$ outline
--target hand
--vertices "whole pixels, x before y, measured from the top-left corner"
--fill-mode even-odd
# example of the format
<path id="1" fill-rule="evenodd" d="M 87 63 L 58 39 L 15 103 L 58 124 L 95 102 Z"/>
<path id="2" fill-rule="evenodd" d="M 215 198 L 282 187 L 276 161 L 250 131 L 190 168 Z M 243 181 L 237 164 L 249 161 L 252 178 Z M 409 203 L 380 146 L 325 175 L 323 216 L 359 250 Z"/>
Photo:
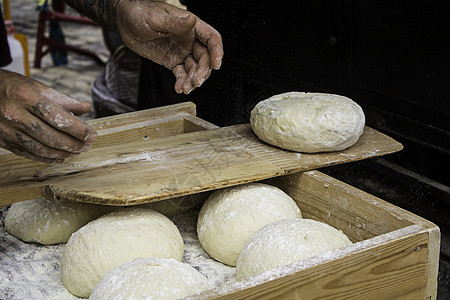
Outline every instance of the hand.
<path id="1" fill-rule="evenodd" d="M 31 159 L 47 163 L 57 162 L 61 163 L 67 158 L 88 150 L 91 144 L 97 137 L 95 130 L 75 116 L 83 114 L 89 111 L 90 106 L 89 102 L 79 102 L 43 84 L 16 73 L 0 70 L 0 146 L 18 155 Z"/>
<path id="2" fill-rule="evenodd" d="M 209 76 L 212 69 L 220 69 L 223 53 L 223 47 L 220 34 L 212 27 L 201 20 L 190 12 L 162 2 L 135 0 L 121 0 L 117 8 L 117 28 L 126 46 L 138 54 L 172 70 L 176 78 L 175 88 L 176 92 L 188 94 L 194 89 L 202 84 Z"/>

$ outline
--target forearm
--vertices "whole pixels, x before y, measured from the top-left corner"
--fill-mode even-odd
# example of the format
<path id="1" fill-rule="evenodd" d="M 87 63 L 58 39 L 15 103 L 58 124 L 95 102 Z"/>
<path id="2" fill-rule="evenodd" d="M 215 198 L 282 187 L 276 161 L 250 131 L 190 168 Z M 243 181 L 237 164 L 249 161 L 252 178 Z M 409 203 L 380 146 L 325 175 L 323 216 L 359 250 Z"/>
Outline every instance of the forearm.
<path id="1" fill-rule="evenodd" d="M 118 5 L 121 0 L 64 0 L 65 2 L 80 13 L 101 24 L 107 27 L 112 30 L 117 32 L 116 10 Z"/>

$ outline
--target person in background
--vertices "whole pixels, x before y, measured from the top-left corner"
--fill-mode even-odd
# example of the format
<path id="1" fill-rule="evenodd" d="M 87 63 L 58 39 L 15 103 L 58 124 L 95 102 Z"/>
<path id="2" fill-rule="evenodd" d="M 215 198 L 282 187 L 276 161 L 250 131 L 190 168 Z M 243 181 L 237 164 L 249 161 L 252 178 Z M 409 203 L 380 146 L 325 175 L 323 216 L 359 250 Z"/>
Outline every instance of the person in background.
<path id="1" fill-rule="evenodd" d="M 102 73 L 98 75 L 93 84 L 91 91 L 94 114 L 96 118 L 108 116 L 130 112 L 138 110 L 138 103 L 139 80 L 141 65 L 141 61 L 145 60 L 149 63 L 159 66 L 155 63 L 143 58 L 125 46 L 119 34 L 103 26 L 102 29 L 104 43 L 106 47 L 110 52 L 110 56 Z M 186 9 L 186 6 L 181 3 L 180 0 L 154 0 L 170 4 L 179 8 Z M 173 90 L 173 85 L 175 81 L 169 70 L 162 66 L 165 71 L 169 73 L 170 81 L 167 85 L 170 86 L 170 90 L 176 94 Z M 149 79 L 150 82 L 141 83 L 150 87 L 152 82 L 158 82 L 163 78 L 159 75 Z"/>
<path id="2" fill-rule="evenodd" d="M 176 92 L 188 94 L 203 83 L 210 75 L 212 70 L 220 68 L 223 55 L 223 49 L 221 37 L 217 31 L 190 12 L 162 2 L 122 0 L 102 0 L 93 2 L 89 0 L 65 0 L 68 4 L 81 13 L 119 33 L 125 45 L 134 52 L 171 70 L 176 80 L 174 87 Z M 0 70 L 0 146 L 24 157 L 47 163 L 61 163 L 67 158 L 88 150 L 97 136 L 95 130 L 75 116 L 88 112 L 91 105 L 87 102 L 79 102 L 43 84 L 16 73 Z M 2 51 L 7 46 L 3 38 L 0 42 Z M 3 24 L 3 17 L 0 21 Z"/>

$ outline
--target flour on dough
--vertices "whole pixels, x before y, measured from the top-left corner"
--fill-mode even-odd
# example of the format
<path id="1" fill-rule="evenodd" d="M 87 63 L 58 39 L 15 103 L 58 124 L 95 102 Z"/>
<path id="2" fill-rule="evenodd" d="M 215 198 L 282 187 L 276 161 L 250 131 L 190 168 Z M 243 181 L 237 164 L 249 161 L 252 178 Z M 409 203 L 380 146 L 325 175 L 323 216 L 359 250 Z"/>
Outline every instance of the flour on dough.
<path id="1" fill-rule="evenodd" d="M 31 200 L 15 203 L 10 206 L 5 219 L 5 225 L 6 229 L 9 233 L 26 242 L 35 242 L 46 245 L 62 243 L 66 243 L 72 234 L 87 223 L 110 211 L 111 207 L 83 203 L 71 202 L 64 202 L 56 200 L 44 198 L 39 198 Z"/>
<path id="2" fill-rule="evenodd" d="M 231 266 L 235 266 L 240 253 L 248 239 L 262 227 L 267 224 L 285 218 L 301 218 L 301 214 L 300 210 L 293 199 L 281 190 L 276 187 L 270 185 L 259 183 L 251 183 L 233 187 L 227 188 L 216 191 L 206 200 L 199 213 L 197 224 L 197 228 L 198 238 L 204 250 L 213 258 L 223 263 Z"/>
<path id="3" fill-rule="evenodd" d="M 352 100 L 343 96 L 331 94 L 295 92 L 290 92 L 273 96 L 258 103 L 251 113 L 250 122 L 253 130 L 258 137 L 269 144 L 288 150 L 310 153 L 334 151 L 338 151 L 348 148 L 357 142 L 364 130 L 365 116 L 360 106 Z"/>
<path id="4" fill-rule="evenodd" d="M 123 264 L 109 272 L 105 275 L 95 288 L 89 298 L 91 300 L 102 300 L 107 299 L 112 300 L 135 299 L 177 299 L 192 295 L 212 288 L 207 278 L 191 266 L 187 264 L 171 259 L 155 258 L 142 258 Z"/>
<path id="5" fill-rule="evenodd" d="M 295 262 L 300 261 L 333 250 L 353 244 L 344 233 L 325 223 L 308 219 L 283 219 L 265 226 L 250 238 L 241 253 L 238 260 L 236 268 L 236 276 L 237 280 L 242 280 L 255 275 Z"/>
<path id="6" fill-rule="evenodd" d="M 173 222 L 163 215 L 150 209 L 133 207 L 119 210 L 107 214 L 85 225 L 72 235 L 67 244 L 61 259 L 61 268 L 63 284 L 71 293 L 79 297 L 88 297 L 101 278 L 108 272 L 122 264 L 142 257 L 170 258 L 181 261 L 184 253 L 184 244 L 179 230 Z"/>

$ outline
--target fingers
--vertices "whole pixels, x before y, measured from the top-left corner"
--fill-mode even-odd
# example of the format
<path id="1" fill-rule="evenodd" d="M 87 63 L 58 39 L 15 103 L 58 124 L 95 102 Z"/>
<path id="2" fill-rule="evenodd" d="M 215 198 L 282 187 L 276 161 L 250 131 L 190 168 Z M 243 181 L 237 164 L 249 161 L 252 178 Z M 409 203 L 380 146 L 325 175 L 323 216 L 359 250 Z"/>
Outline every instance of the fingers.
<path id="1" fill-rule="evenodd" d="M 45 162 L 60 162 L 66 158 L 88 150 L 91 144 L 97 137 L 95 130 L 74 115 L 88 112 L 90 105 L 86 103 L 81 103 L 40 83 L 14 73 L 0 72 L 0 79 L 4 81 L 2 93 L 0 100 L 0 146 L 5 148 L 21 156 Z"/>
<path id="2" fill-rule="evenodd" d="M 39 156 L 32 153 L 27 150 L 14 145 L 8 144 L 3 143 L 1 139 L 0 141 L 0 146 L 8 150 L 17 155 L 21 156 L 25 158 L 50 164 L 51 163 L 63 163 L 65 159 L 53 159 Z"/>
<path id="3" fill-rule="evenodd" d="M 223 47 L 222 39 L 220 33 L 211 26 L 199 19 L 198 18 L 197 25 L 195 28 L 197 37 L 202 44 L 206 46 L 209 52 L 210 56 L 210 62 L 212 69 L 216 70 L 220 68 L 222 63 L 222 59 L 224 54 Z"/>
<path id="4" fill-rule="evenodd" d="M 191 56 L 187 58 L 185 63 L 174 68 L 174 73 L 177 79 L 175 85 L 175 89 L 177 93 L 189 94 L 194 88 L 200 85 L 194 81 L 194 76 L 197 68 L 197 64 Z"/>
<path id="5" fill-rule="evenodd" d="M 65 109 L 57 104 L 53 103 L 48 103 L 42 100 L 34 104 L 28 109 L 14 109 L 9 118 L 4 118 L 0 120 L 0 147 L 3 147 L 18 155 L 46 163 L 61 162 L 68 158 L 90 149 L 90 143 L 96 139 L 96 132 L 88 126 L 87 131 L 77 133 L 76 130 L 82 130 L 87 125 Z M 93 134 L 89 135 L 91 129 Z M 66 133 L 71 130 L 71 134 Z M 81 127 L 81 129 L 75 129 Z"/>
<path id="6" fill-rule="evenodd" d="M 59 131 L 66 133 L 82 142 L 92 143 L 96 139 L 97 135 L 94 129 L 78 118 L 70 111 L 65 109 L 63 105 L 74 108 L 76 112 L 82 111 L 85 104 L 81 103 L 78 107 L 76 103 L 66 102 L 61 105 L 54 103 L 53 99 L 56 98 L 46 99 L 45 94 L 43 99 L 42 97 L 36 104 L 32 105 L 30 113 L 44 121 Z"/>
<path id="7" fill-rule="evenodd" d="M 25 115 L 20 114 L 9 122 L 1 121 L 0 126 L 1 147 L 8 149 L 21 156 L 30 157 L 31 154 L 37 157 L 45 158 L 45 160 L 39 159 L 39 161 L 48 161 L 47 159 L 54 161 L 62 160 L 80 153 L 89 150 L 90 144 L 84 141 L 81 141 L 65 133 L 58 130 L 47 123 L 31 115 L 27 116 L 25 111 Z"/>
<path id="8" fill-rule="evenodd" d="M 205 80 L 207 80 L 211 73 L 210 62 L 209 54 L 207 50 L 204 46 L 197 42 L 193 45 L 193 56 L 188 56 L 185 61 L 183 65 L 179 65 L 174 68 L 173 72 L 177 79 L 175 86 L 175 90 L 179 93 L 183 93 L 188 94 L 194 89 L 201 86 Z"/>
<path id="9" fill-rule="evenodd" d="M 174 74 L 176 78 L 176 82 L 174 88 L 176 92 L 180 94 L 183 93 L 183 84 L 185 83 L 187 76 L 187 72 L 184 65 L 182 64 L 178 65 L 173 69 L 173 74 Z"/>
<path id="10" fill-rule="evenodd" d="M 64 151 L 49 147 L 45 145 L 34 139 L 25 133 L 20 131 L 10 132 L 13 134 L 4 134 L 0 127 L 0 132 L 2 132 L 2 137 L 0 140 L 0 146 L 20 156 L 31 159 L 39 161 L 46 163 L 52 163 L 54 162 L 61 163 L 67 158 L 76 155 L 76 154 Z"/>
<path id="11" fill-rule="evenodd" d="M 77 116 L 82 115 L 90 111 L 90 103 L 85 101 L 81 102 L 71 98 L 68 96 L 59 92 L 56 90 L 51 88 L 47 88 L 47 89 L 41 92 L 41 96 L 47 99 L 51 99 Z"/>
<path id="12" fill-rule="evenodd" d="M 210 56 L 209 52 L 208 51 L 200 42 L 196 41 L 193 46 L 193 55 L 194 57 L 197 62 L 196 70 L 193 79 L 197 87 L 201 86 L 209 77 L 211 73 Z"/>
<path id="13" fill-rule="evenodd" d="M 35 140 L 45 145 L 50 148 L 74 154 L 75 153 L 80 153 L 86 151 L 90 148 L 90 142 L 80 140 L 74 137 L 63 132 L 57 130 L 53 127 L 46 123 L 38 119 L 35 119 L 26 124 L 23 124 L 23 128 L 17 129 L 24 132 Z"/>

